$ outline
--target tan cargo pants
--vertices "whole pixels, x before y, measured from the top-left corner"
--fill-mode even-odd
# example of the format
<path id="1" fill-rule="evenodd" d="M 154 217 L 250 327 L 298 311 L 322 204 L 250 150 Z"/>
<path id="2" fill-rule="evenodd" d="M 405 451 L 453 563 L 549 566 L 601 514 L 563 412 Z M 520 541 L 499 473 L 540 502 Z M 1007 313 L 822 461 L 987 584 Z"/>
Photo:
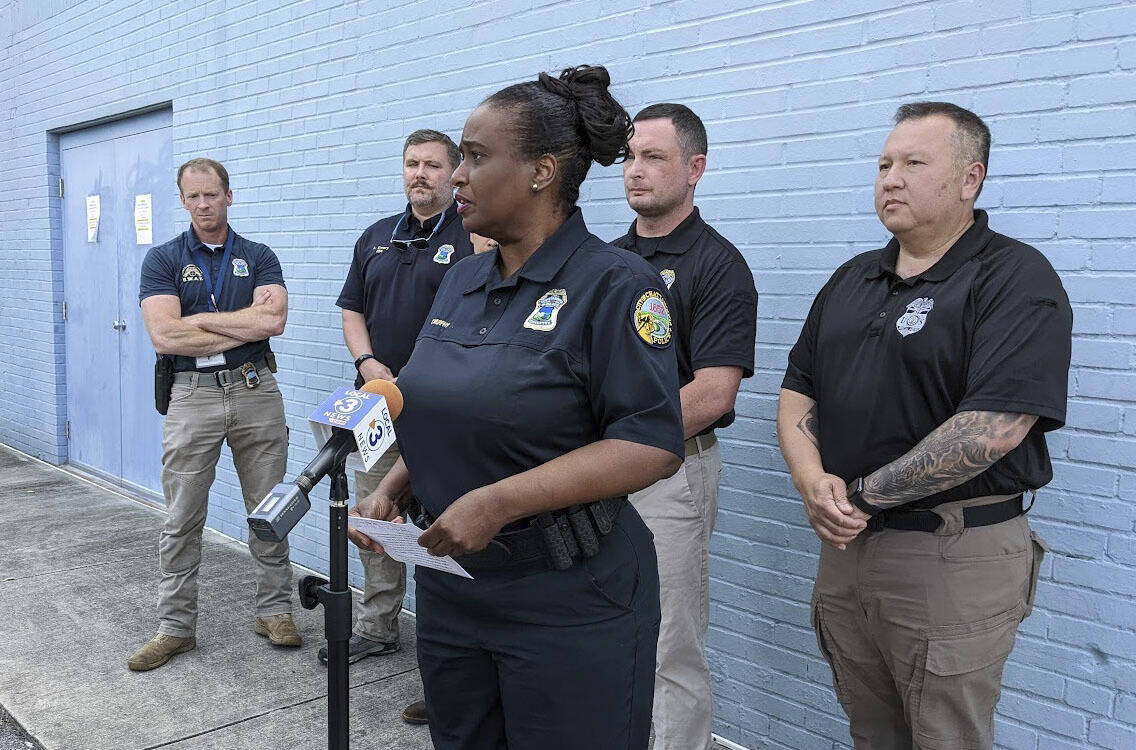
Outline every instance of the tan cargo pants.
<path id="1" fill-rule="evenodd" d="M 823 546 L 813 595 L 812 619 L 821 651 L 832 668 L 835 693 L 850 720 L 850 732 L 857 750 L 987 750 L 993 746 L 993 714 L 999 698 L 1003 666 L 1014 645 L 1018 624 L 1030 612 L 1044 545 L 1030 529 L 1025 516 L 990 526 L 962 529 L 962 508 L 1005 499 L 988 497 L 946 504 L 933 509 L 945 522 L 935 533 L 886 529 L 862 533 L 842 551 Z"/>
<path id="2" fill-rule="evenodd" d="M 371 640 L 389 643 L 399 640 L 398 617 L 402 609 L 406 587 L 406 566 L 384 554 L 360 549 L 359 553 L 364 570 L 364 588 L 362 598 L 356 603 L 354 632 Z M 355 472 L 355 488 L 356 502 L 372 493 L 401 455 L 395 442 L 368 472 Z"/>
<path id="3" fill-rule="evenodd" d="M 655 750 L 705 750 L 711 746 L 712 696 L 705 646 L 709 615 L 709 545 L 717 514 L 718 487 L 722 469 L 720 447 L 712 434 L 686 441 L 686 459 L 678 473 L 628 497 L 654 536 L 660 579 L 661 623 L 657 649 L 652 724 Z"/>
<path id="4" fill-rule="evenodd" d="M 202 533 L 207 517 L 208 496 L 223 443 L 227 441 L 231 449 L 247 512 L 253 510 L 276 483 L 281 482 L 286 469 L 288 441 L 282 398 L 274 376 L 267 368 L 259 370 L 260 386 L 250 390 L 242 383 L 220 387 L 211 374 L 201 375 L 189 383 L 175 382 L 163 431 L 163 458 L 162 481 L 168 514 L 159 542 L 160 570 L 158 632 L 179 637 L 193 636 L 197 626 L 198 571 L 201 563 Z M 256 616 L 291 613 L 291 571 L 287 542 L 269 543 L 249 534 L 249 547 L 256 565 Z"/>

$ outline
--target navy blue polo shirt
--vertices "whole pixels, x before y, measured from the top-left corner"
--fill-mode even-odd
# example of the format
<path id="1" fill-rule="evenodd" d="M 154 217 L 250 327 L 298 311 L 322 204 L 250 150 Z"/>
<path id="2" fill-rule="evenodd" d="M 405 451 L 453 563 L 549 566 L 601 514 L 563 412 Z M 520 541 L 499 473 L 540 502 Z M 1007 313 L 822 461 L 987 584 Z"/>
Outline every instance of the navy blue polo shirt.
<path id="1" fill-rule="evenodd" d="M 501 279 L 496 250 L 462 260 L 443 280 L 410 359 L 398 380 L 406 402 L 395 428 L 410 475 L 414 493 L 435 518 L 465 493 L 543 464 L 573 450 L 609 437 L 661 448 L 683 457 L 684 449 L 672 324 L 659 276 L 642 258 L 611 246 L 589 233 L 578 208 L 514 275 Z"/>
<path id="2" fill-rule="evenodd" d="M 757 304 L 758 296 L 751 271 L 738 249 L 701 219 L 698 209 L 694 208 L 691 214 L 666 236 L 657 238 L 638 237 L 634 220 L 627 234 L 612 244 L 636 252 L 659 271 L 674 303 L 675 349 L 678 360 L 680 388 L 693 381 L 695 369 L 732 365 L 742 369 L 744 378 L 752 377 L 754 370 Z M 735 413 L 732 409 L 698 434 L 705 434 L 734 423 Z"/>
<path id="3" fill-rule="evenodd" d="M 404 212 L 378 221 L 365 230 L 356 243 L 348 274 L 336 303 L 339 307 L 364 315 L 374 356 L 397 376 L 409 358 L 417 335 L 423 324 L 442 279 L 458 261 L 473 254 L 472 244 L 453 203 L 442 212 L 420 224 L 408 206 Z M 430 237 L 429 247 L 425 249 L 391 247 L 391 240 L 398 224 L 397 239 Z"/>
<path id="4" fill-rule="evenodd" d="M 273 251 L 265 245 L 247 240 L 228 227 L 226 244 L 232 243 L 228 267 L 222 268 L 225 245 L 214 250 L 201 243 L 191 226 L 188 230 L 164 244 L 151 248 L 142 263 L 139 300 L 156 295 L 174 295 L 181 299 L 181 317 L 213 311 L 201 266 L 206 265 L 215 290 L 223 275 L 216 311 L 226 312 L 244 309 L 252 304 L 256 287 L 274 284 L 285 286 L 279 261 Z M 268 338 L 260 341 L 243 344 L 225 352 L 225 365 L 200 370 L 206 372 L 237 368 L 246 363 L 263 359 L 268 349 Z M 174 371 L 196 371 L 196 357 L 174 355 Z"/>
<path id="5" fill-rule="evenodd" d="M 1042 487 L 1053 477 L 1044 432 L 1064 425 L 1071 346 L 1072 313 L 1061 279 L 1038 250 L 989 229 L 986 211 L 977 210 L 974 223 L 937 263 L 917 276 L 902 280 L 894 271 L 900 245 L 894 238 L 886 247 L 856 256 L 837 270 L 815 298 L 799 339 L 791 351 L 783 386 L 817 401 L 820 451 L 825 471 L 849 480 L 868 475 L 903 455 L 954 414 L 963 411 L 992 411 L 1036 415 L 1038 420 L 1021 444 L 982 473 L 956 487 L 909 504 L 913 508 L 932 507 L 944 502 L 996 494 L 1012 494 Z"/>

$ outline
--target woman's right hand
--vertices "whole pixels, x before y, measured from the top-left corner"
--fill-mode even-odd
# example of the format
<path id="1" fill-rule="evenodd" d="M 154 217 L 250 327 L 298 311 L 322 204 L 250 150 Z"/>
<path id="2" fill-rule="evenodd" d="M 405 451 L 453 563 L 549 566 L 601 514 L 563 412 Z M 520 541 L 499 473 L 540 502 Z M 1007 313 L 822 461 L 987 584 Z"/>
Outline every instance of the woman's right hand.
<path id="1" fill-rule="evenodd" d="M 376 491 L 360 501 L 349 510 L 349 515 L 394 522 L 401 522 L 398 507 L 390 497 L 380 492 Z M 384 553 L 383 547 L 357 529 L 348 528 L 348 535 L 351 541 L 361 548 L 374 552 Z"/>

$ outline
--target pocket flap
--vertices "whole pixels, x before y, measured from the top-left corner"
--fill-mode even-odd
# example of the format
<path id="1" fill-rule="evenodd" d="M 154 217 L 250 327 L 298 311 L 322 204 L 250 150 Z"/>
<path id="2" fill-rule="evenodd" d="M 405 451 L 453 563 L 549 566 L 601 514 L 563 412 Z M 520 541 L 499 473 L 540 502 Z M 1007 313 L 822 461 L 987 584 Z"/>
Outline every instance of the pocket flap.
<path id="1" fill-rule="evenodd" d="M 1007 658 L 1014 645 L 1017 627 L 1021 619 L 1022 608 L 1019 606 L 1008 612 L 981 623 L 981 629 L 971 632 L 942 637 L 933 636 L 927 641 L 926 670 L 940 676 L 958 675 L 976 671 L 996 662 Z"/>

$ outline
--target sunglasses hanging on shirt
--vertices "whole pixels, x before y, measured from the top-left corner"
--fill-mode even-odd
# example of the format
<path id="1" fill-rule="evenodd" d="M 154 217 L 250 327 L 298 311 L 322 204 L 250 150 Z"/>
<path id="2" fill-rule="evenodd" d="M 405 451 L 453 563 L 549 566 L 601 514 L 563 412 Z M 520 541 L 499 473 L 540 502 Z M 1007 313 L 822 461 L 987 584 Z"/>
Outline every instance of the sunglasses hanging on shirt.
<path id="1" fill-rule="evenodd" d="M 444 223 L 447 207 L 438 218 L 436 225 L 428 236 L 408 239 L 396 239 L 395 237 L 405 220 L 409 229 L 409 219 L 410 211 L 405 212 L 396 224 L 388 245 L 394 247 L 405 250 L 409 248 L 413 248 L 421 250 L 428 248 L 431 240 Z"/>

